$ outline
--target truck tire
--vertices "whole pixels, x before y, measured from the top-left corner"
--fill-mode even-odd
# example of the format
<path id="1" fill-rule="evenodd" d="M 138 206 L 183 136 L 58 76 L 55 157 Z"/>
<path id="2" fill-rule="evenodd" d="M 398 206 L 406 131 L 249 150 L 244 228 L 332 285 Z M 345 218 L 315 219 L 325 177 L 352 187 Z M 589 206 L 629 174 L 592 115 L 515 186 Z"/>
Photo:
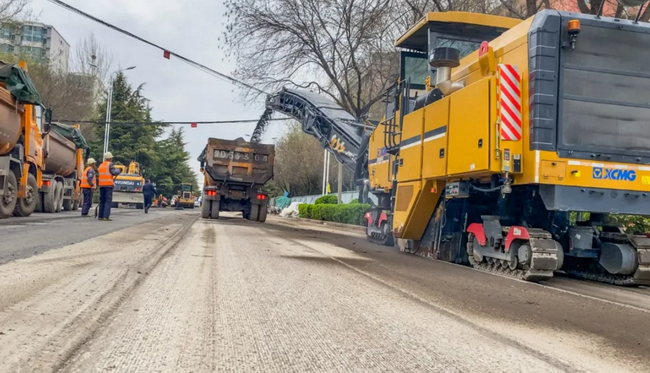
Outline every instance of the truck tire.
<path id="1" fill-rule="evenodd" d="M 55 189 L 56 199 L 55 212 L 59 212 L 62 211 L 63 207 L 63 196 L 64 194 L 63 183 L 59 181 L 55 181 Z"/>
<path id="2" fill-rule="evenodd" d="M 204 219 L 208 219 L 210 218 L 212 201 L 204 201 L 204 202 L 202 205 L 201 217 Z"/>
<path id="3" fill-rule="evenodd" d="M 265 205 L 261 205 L 259 208 L 259 214 L 257 220 L 262 223 L 263 223 L 266 221 L 267 215 L 267 206 Z"/>
<path id="4" fill-rule="evenodd" d="M 40 213 L 44 212 L 43 195 L 43 193 L 42 192 L 38 192 L 36 198 L 37 199 L 35 208 L 35 212 L 39 212 Z"/>
<path id="5" fill-rule="evenodd" d="M 0 219 L 8 217 L 12 215 L 15 208 L 17 202 L 17 198 L 18 186 L 16 177 L 13 171 L 9 170 L 7 177 L 7 189 L 2 197 L 0 197 Z"/>
<path id="6" fill-rule="evenodd" d="M 211 219 L 219 219 L 220 212 L 219 207 L 220 209 L 220 201 L 218 200 L 214 201 L 211 201 L 210 211 L 210 215 Z"/>
<path id="7" fill-rule="evenodd" d="M 250 207 L 250 212 L 247 217 L 248 220 L 252 221 L 256 221 L 258 220 L 259 210 L 260 205 L 256 204 L 251 204 Z"/>
<path id="8" fill-rule="evenodd" d="M 13 214 L 20 217 L 27 217 L 31 215 L 34 211 L 36 207 L 37 200 L 40 196 L 38 189 L 36 178 L 32 174 L 28 174 L 27 179 L 27 189 L 26 198 L 22 198 L 17 201 Z"/>
<path id="9" fill-rule="evenodd" d="M 44 212 L 48 213 L 52 213 L 56 212 L 57 194 L 56 182 L 54 184 L 47 193 L 43 193 L 43 204 Z"/>
<path id="10" fill-rule="evenodd" d="M 65 211 L 71 211 L 73 202 L 72 198 L 68 199 L 64 199 L 62 202 L 62 209 Z M 63 196 L 62 197 L 63 199 Z"/>

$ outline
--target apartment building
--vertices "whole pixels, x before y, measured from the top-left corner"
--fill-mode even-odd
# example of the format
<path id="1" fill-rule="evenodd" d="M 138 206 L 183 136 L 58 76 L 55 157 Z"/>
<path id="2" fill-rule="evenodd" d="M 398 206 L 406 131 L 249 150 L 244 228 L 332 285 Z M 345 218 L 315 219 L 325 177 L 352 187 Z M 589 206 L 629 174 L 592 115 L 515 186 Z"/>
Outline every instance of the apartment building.
<path id="1" fill-rule="evenodd" d="M 0 54 L 5 53 L 12 53 L 16 55 L 27 55 L 40 61 L 48 59 L 54 68 L 64 71 L 68 71 L 68 67 L 70 48 L 69 44 L 53 26 L 35 22 L 27 22 L 20 24 L 13 24 L 3 25 L 0 34 Z"/>

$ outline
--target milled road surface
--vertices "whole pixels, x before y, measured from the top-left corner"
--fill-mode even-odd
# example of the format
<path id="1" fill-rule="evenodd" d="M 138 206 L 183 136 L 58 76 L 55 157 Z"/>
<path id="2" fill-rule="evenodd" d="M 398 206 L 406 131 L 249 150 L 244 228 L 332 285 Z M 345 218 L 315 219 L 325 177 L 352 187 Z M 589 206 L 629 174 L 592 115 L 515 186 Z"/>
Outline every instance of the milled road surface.
<path id="1" fill-rule="evenodd" d="M 0 371 L 131 372 L 210 372 L 217 371 L 298 372 L 423 371 L 442 372 L 650 372 L 650 293 L 646 288 L 622 289 L 563 278 L 553 280 L 547 285 L 530 284 L 401 253 L 366 242 L 361 234 L 274 218 L 263 224 L 249 222 L 235 216 L 216 221 L 197 220 L 194 212 L 159 211 L 156 216 L 131 227 L 0 266 Z"/>

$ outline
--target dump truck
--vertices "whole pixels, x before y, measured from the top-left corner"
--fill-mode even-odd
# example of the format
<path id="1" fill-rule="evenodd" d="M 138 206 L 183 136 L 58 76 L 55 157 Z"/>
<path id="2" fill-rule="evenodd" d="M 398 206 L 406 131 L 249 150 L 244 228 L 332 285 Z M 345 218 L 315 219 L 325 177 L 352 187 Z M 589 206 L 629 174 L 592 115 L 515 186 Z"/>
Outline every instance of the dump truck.
<path id="1" fill-rule="evenodd" d="M 43 139 L 41 135 L 41 129 L 36 119 L 36 107 L 42 107 L 41 99 L 26 72 L 26 64 L 23 62 L 18 66 L 0 62 L 0 218 L 6 218 L 12 215 L 19 216 L 28 216 L 32 214 L 36 207 L 40 187 L 42 183 L 43 157 Z M 51 111 L 46 110 L 45 114 L 47 123 L 51 118 Z"/>
<path id="2" fill-rule="evenodd" d="M 182 183 L 178 201 L 177 203 L 184 208 L 189 208 L 193 209 L 195 206 L 195 200 L 196 198 L 192 190 L 193 188 L 192 183 Z"/>
<path id="3" fill-rule="evenodd" d="M 82 203 L 82 195 L 80 187 L 80 183 L 84 167 L 84 159 L 89 148 L 79 129 L 79 125 L 68 125 L 61 123 L 54 122 L 44 125 L 50 128 L 43 136 L 43 158 L 42 181 L 37 198 L 36 211 L 51 213 L 62 211 L 76 211 Z"/>
<path id="4" fill-rule="evenodd" d="M 198 158 L 204 178 L 204 186 L 202 196 L 202 218 L 209 219 L 218 219 L 220 211 L 233 211 L 242 212 L 244 218 L 252 221 L 265 222 L 267 214 L 268 195 L 261 189 L 273 176 L 274 154 L 274 145 L 248 143 L 242 138 L 231 140 L 209 138 L 207 146 Z"/>
<path id="5" fill-rule="evenodd" d="M 645 61 L 650 43 L 650 24 L 642 22 L 545 9 L 526 20 L 461 12 L 430 12 L 395 42 L 400 55 L 400 80 L 385 93 L 386 112 L 382 122 L 368 131 L 366 123 L 345 113 L 332 101 L 309 92 L 286 89 L 268 96 L 265 111 L 255 133 L 273 110 L 299 120 L 305 132 L 312 135 L 342 163 L 354 171 L 361 197 L 370 192 L 379 199 L 368 215 L 367 236 L 373 242 L 398 246 L 399 250 L 471 266 L 477 269 L 531 281 L 549 280 L 557 270 L 579 277 L 613 284 L 634 286 L 650 284 L 650 233 L 617 223 L 617 217 L 650 215 L 650 93 Z"/>
<path id="6" fill-rule="evenodd" d="M 135 161 L 130 161 L 128 168 L 124 165 L 114 165 L 122 172 L 114 179 L 114 187 L 112 203 L 113 207 L 119 207 L 120 204 L 139 209 L 144 209 L 144 196 L 141 192 L 145 182 L 141 172 L 139 163 Z"/>

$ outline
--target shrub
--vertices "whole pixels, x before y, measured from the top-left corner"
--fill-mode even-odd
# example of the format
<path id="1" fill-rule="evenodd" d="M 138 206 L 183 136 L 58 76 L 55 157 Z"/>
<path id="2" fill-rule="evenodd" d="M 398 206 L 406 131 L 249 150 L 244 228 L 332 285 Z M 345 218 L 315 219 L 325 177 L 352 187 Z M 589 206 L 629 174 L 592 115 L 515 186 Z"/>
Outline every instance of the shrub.
<path id="1" fill-rule="evenodd" d="M 309 218 L 311 216 L 312 206 L 314 206 L 315 205 L 307 204 L 303 203 L 298 206 L 299 212 L 299 217 L 305 218 Z"/>
<path id="2" fill-rule="evenodd" d="M 356 198 L 352 200 L 347 204 L 358 204 L 359 202 L 358 198 Z"/>
<path id="3" fill-rule="evenodd" d="M 356 204 L 337 205 L 335 204 L 315 204 L 313 205 L 303 204 L 299 206 L 300 217 L 312 219 L 358 225 L 363 225 L 365 213 L 370 210 L 370 205 L 354 203 Z"/>
<path id="4" fill-rule="evenodd" d="M 338 197 L 333 195 L 324 195 L 326 196 L 322 196 L 315 200 L 315 205 L 326 204 L 337 204 L 338 202 Z"/>

